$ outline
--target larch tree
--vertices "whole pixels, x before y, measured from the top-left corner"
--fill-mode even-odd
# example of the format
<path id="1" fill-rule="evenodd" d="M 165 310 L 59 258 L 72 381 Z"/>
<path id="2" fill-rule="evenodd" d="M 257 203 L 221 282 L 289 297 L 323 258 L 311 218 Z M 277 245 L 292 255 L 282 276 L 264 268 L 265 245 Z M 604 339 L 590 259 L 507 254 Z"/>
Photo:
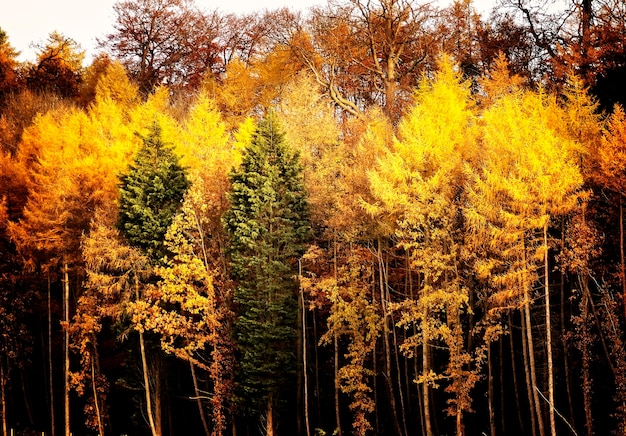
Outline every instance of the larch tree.
<path id="1" fill-rule="evenodd" d="M 414 106 L 402 120 L 398 128 L 398 138 L 374 170 L 369 173 L 374 202 L 366 207 L 375 216 L 393 222 L 392 232 L 399 248 L 406 251 L 412 268 L 420 277 L 420 288 L 415 299 L 408 299 L 393 306 L 401 315 L 399 325 L 416 329 L 400 349 L 411 356 L 418 347 L 422 350 L 422 371 L 415 381 L 421 386 L 424 412 L 424 432 L 429 436 L 433 434 L 430 399 L 430 390 L 437 387 L 444 378 L 451 382 L 447 389 L 453 394 L 448 412 L 455 417 L 457 435 L 463 434 L 463 413 L 471 408 L 470 390 L 478 379 L 474 357 L 464 348 L 465 334 L 461 325 L 461 315 L 468 312 L 469 295 L 460 275 L 459 200 L 462 190 L 465 164 L 476 155 L 473 104 L 467 83 L 462 83 L 460 76 L 449 59 L 444 58 L 432 81 L 425 82 L 416 95 Z M 431 346 L 442 343 L 448 352 L 445 373 L 435 373 Z"/>
<path id="2" fill-rule="evenodd" d="M 224 224 L 230 237 L 229 252 L 233 278 L 237 282 L 234 301 L 237 307 L 235 333 L 240 355 L 240 396 L 249 412 L 262 415 L 267 436 L 275 434 L 277 408 L 287 383 L 293 378 L 295 369 L 295 346 L 297 323 L 297 299 L 298 285 L 294 278 L 297 273 L 297 261 L 305 250 L 305 244 L 310 232 L 307 203 L 302 180 L 302 172 L 297 153 L 293 152 L 284 141 L 274 114 L 270 112 L 259 124 L 251 143 L 244 153 L 241 166 L 231 173 L 230 208 L 224 217 Z"/>
<path id="3" fill-rule="evenodd" d="M 581 192 L 583 180 L 574 152 L 576 145 L 559 134 L 549 126 L 550 113 L 554 103 L 540 91 L 518 91 L 504 95 L 482 114 L 482 137 L 485 148 L 485 158 L 475 174 L 469 198 L 474 211 L 465 215 L 473 228 L 487 229 L 486 239 L 496 256 L 481 264 L 494 287 L 501 291 L 493 294 L 500 306 L 520 307 L 523 311 L 525 358 L 531 411 L 541 436 L 545 433 L 536 367 L 535 344 L 533 340 L 530 307 L 535 296 L 535 284 L 540 284 L 545 303 L 545 327 L 549 423 L 551 435 L 555 433 L 554 374 L 550 301 L 549 265 L 552 242 L 548 234 L 552 219 L 573 212 L 585 195 Z"/>
<path id="4" fill-rule="evenodd" d="M 70 312 L 70 268 L 80 268 L 79 244 L 82 233 L 86 231 L 97 207 L 110 203 L 116 196 L 115 175 L 110 170 L 111 159 L 106 148 L 102 147 L 87 115 L 82 111 L 75 109 L 51 111 L 38 118 L 33 126 L 25 133 L 22 143 L 23 147 L 18 156 L 24 166 L 30 169 L 28 180 L 29 197 L 20 220 L 9 225 L 9 232 L 24 256 L 50 271 L 60 270 L 63 284 L 65 351 L 65 433 L 70 434 L 69 400 L 70 378 L 69 336 Z"/>

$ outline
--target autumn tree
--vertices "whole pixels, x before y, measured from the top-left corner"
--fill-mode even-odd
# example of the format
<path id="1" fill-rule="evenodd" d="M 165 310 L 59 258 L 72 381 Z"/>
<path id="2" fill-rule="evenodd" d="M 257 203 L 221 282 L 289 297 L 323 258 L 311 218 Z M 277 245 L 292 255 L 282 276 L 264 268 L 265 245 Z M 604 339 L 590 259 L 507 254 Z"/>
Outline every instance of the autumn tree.
<path id="1" fill-rule="evenodd" d="M 143 145 L 135 158 L 135 162 L 130 168 L 128 172 L 121 177 L 119 216 L 118 226 L 131 245 L 141 248 L 145 253 L 155 261 L 162 259 L 167 253 L 164 244 L 164 237 L 173 218 L 180 205 L 182 197 L 189 184 L 184 171 L 178 164 L 178 159 L 170 147 L 162 141 L 160 126 L 154 125 L 148 137 L 143 138 Z"/>
<path id="2" fill-rule="evenodd" d="M 76 41 L 57 32 L 53 32 L 49 35 L 47 43 L 39 48 L 36 63 L 28 69 L 25 82 L 30 89 L 37 92 L 52 92 L 64 98 L 73 98 L 78 97 L 83 73 L 82 69 L 85 53 Z"/>
<path id="3" fill-rule="evenodd" d="M 295 369 L 295 345 L 297 322 L 297 284 L 294 279 L 297 259 L 302 255 L 309 232 L 308 214 L 298 155 L 287 146 L 274 115 L 271 111 L 260 123 L 249 147 L 245 150 L 241 166 L 230 174 L 232 188 L 229 196 L 231 205 L 224 218 L 224 224 L 230 236 L 229 251 L 233 277 L 237 284 L 234 301 L 237 306 L 236 341 L 239 349 L 241 398 L 249 412 L 263 416 L 267 435 L 275 434 L 277 407 L 284 398 L 283 392 Z"/>
<path id="4" fill-rule="evenodd" d="M 154 265 L 161 263 L 169 253 L 165 245 L 165 235 L 175 214 L 180 207 L 182 198 L 189 185 L 184 169 L 178 163 L 178 159 L 171 148 L 163 142 L 159 125 L 154 124 L 148 136 L 143 138 L 143 143 L 127 173 L 120 177 L 120 197 L 118 221 L 118 228 L 130 245 L 138 248 L 147 255 Z M 141 356 L 148 418 L 152 434 L 156 436 L 161 433 L 159 403 L 157 402 L 153 411 L 152 402 L 160 393 L 150 391 L 150 370 L 147 363 L 143 326 L 135 320 L 134 325 L 139 334 Z M 144 301 L 144 293 L 149 292 L 150 287 L 137 281 L 135 285 L 134 307 L 136 312 L 140 316 Z"/>
<path id="5" fill-rule="evenodd" d="M 409 0 L 386 0 L 374 2 L 351 0 L 332 4 L 313 10 L 309 19 L 301 31 L 295 33 L 291 45 L 301 60 L 314 74 L 319 84 L 324 87 L 333 100 L 340 108 L 353 115 L 372 105 L 380 106 L 389 118 L 396 121 L 410 98 L 411 89 L 417 84 L 420 75 L 426 68 L 432 54 L 429 50 L 434 42 L 435 35 L 431 32 L 431 8 L 427 5 L 421 5 Z"/>
<path id="6" fill-rule="evenodd" d="M 491 295 L 492 303 L 501 306 L 519 307 L 522 311 L 524 354 L 529 400 L 534 421 L 541 435 L 545 434 L 536 365 L 535 340 L 532 333 L 531 306 L 539 284 L 545 304 L 544 309 L 547 369 L 546 380 L 550 431 L 552 435 L 556 432 L 554 393 L 554 372 L 550 298 L 552 293 L 550 285 L 550 250 L 552 246 L 549 230 L 553 219 L 574 211 L 585 196 L 581 190 L 583 179 L 575 156 L 576 143 L 559 135 L 549 124 L 550 113 L 555 110 L 554 101 L 541 92 L 523 91 L 513 88 L 512 92 L 504 93 L 483 115 L 483 143 L 487 146 L 485 158 L 476 175 L 470 193 L 472 208 L 466 215 L 471 228 L 488 231 L 483 237 L 496 252 L 494 257 L 479 262 L 482 276 L 489 277 L 493 291 Z"/>
<path id="7" fill-rule="evenodd" d="M 17 68 L 18 67 L 17 56 L 20 54 L 10 45 L 9 38 L 5 31 L 0 28 L 0 104 L 4 105 L 4 100 L 7 94 L 17 88 L 18 84 L 18 79 Z"/>
<path id="8" fill-rule="evenodd" d="M 168 85 L 174 87 L 197 86 L 205 73 L 221 68 L 218 56 L 218 48 L 213 41 L 217 35 L 219 20 L 217 13 L 206 14 L 196 9 L 190 0 L 124 0 L 116 3 L 113 8 L 115 15 L 114 31 L 100 41 L 100 45 L 123 63 L 132 79 L 137 82 L 142 93 L 149 94 L 159 85 Z"/>
<path id="9" fill-rule="evenodd" d="M 232 149 L 229 136 L 213 101 L 202 93 L 192 108 L 186 123 L 180 146 L 185 152 L 181 161 L 188 169 L 192 183 L 186 194 L 180 211 L 174 218 L 165 236 L 165 246 L 171 256 L 155 270 L 160 282 L 145 298 L 145 302 L 136 313 L 135 322 L 159 336 L 163 350 L 189 363 L 199 410 L 206 434 L 222 434 L 226 427 L 226 412 L 232 388 L 233 355 L 229 327 L 231 320 L 231 293 L 224 249 L 226 244 L 225 235 L 221 222 L 222 215 L 227 208 L 228 174 L 236 158 L 237 151 Z M 205 417 L 206 409 L 197 374 L 198 369 L 208 375 L 211 381 L 212 394 L 209 404 L 214 425 L 211 427 Z"/>
<path id="10" fill-rule="evenodd" d="M 433 434 L 430 398 L 430 390 L 438 387 L 442 379 L 449 378 L 451 382 L 449 391 L 453 394 L 448 412 L 456 418 L 456 435 L 463 434 L 463 414 L 471 408 L 470 391 L 477 380 L 472 356 L 464 347 L 464 330 L 461 324 L 461 315 L 468 310 L 469 297 L 459 272 L 461 263 L 458 214 L 460 197 L 464 176 L 463 168 L 477 153 L 471 100 L 467 83 L 462 82 L 449 59 L 445 58 L 440 62 L 440 68 L 432 81 L 423 84 L 415 99 L 415 104 L 399 125 L 398 136 L 375 170 L 369 173 L 374 202 L 367 208 L 375 217 L 390 217 L 393 223 L 392 231 L 399 247 L 406 251 L 412 268 L 419 274 L 421 286 L 415 299 L 407 299 L 394 306 L 402 314 L 399 324 L 407 328 L 415 326 L 414 332 L 400 348 L 411 356 L 420 347 L 422 355 L 422 369 L 415 381 L 422 386 L 424 415 L 424 430 L 427 435 Z M 442 343 L 448 353 L 445 374 L 435 373 L 431 346 Z"/>

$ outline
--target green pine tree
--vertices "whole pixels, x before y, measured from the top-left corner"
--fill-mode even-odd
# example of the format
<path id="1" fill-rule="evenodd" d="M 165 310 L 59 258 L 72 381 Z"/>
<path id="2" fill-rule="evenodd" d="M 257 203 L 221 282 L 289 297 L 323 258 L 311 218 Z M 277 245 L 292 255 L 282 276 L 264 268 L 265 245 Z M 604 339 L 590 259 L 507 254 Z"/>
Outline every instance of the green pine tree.
<path id="1" fill-rule="evenodd" d="M 295 346 L 297 322 L 297 260 L 305 251 L 305 243 L 310 231 L 306 199 L 298 155 L 287 147 L 272 113 L 259 123 L 251 144 L 245 152 L 241 166 L 230 174 L 232 186 L 230 197 L 231 206 L 223 220 L 230 237 L 230 256 L 233 275 L 237 283 L 235 302 L 237 306 L 236 338 L 240 353 L 240 376 L 241 396 L 248 411 L 265 414 L 267 434 L 273 434 L 274 408 L 278 403 L 280 391 L 295 375 Z"/>
<path id="2" fill-rule="evenodd" d="M 160 127 L 155 122 L 148 136 L 143 138 L 143 143 L 128 173 L 120 177 L 120 200 L 118 226 L 121 232 L 132 245 L 140 248 L 154 260 L 159 260 L 167 254 L 164 244 L 165 234 L 181 204 L 185 192 L 190 184 L 185 174 L 184 168 L 179 165 L 178 158 L 170 146 L 163 142 Z"/>

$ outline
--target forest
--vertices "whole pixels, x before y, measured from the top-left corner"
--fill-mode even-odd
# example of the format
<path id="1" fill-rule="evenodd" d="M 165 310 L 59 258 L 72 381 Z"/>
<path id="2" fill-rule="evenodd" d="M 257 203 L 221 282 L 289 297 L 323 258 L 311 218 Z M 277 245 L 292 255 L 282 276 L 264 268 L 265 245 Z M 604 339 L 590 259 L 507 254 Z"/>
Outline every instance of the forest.
<path id="1" fill-rule="evenodd" d="M 98 35 L 99 53 L 86 65 L 83 48 L 59 30 L 38 46 L 36 60 L 19 62 L 9 34 L 0 30 L 0 435 L 203 435 L 210 436 L 485 435 L 626 435 L 626 271 L 624 221 L 626 185 L 626 4 L 621 0 L 501 0 L 487 16 L 477 12 L 470 0 L 441 7 L 419 0 L 334 0 L 306 11 L 266 10 L 241 15 L 202 10 L 191 0 L 120 0 L 115 4 L 111 34 Z"/>

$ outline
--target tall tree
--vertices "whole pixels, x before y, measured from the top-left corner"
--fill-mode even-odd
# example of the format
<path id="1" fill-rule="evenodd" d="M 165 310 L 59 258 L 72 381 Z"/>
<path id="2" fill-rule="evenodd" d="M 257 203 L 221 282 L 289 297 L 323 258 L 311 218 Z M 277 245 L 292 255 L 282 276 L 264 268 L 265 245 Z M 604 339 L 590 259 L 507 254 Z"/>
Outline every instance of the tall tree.
<path id="1" fill-rule="evenodd" d="M 411 0 L 385 0 L 375 1 L 348 0 L 335 3 L 331 2 L 327 7 L 314 9 L 303 30 L 295 34 L 291 42 L 292 47 L 301 60 L 314 74 L 318 82 L 328 93 L 338 106 L 354 116 L 371 105 L 378 105 L 391 120 L 396 121 L 410 99 L 411 92 L 431 58 L 436 33 L 431 31 L 432 10 L 427 4 L 420 5 Z"/>
<path id="2" fill-rule="evenodd" d="M 448 413 L 456 418 L 456 435 L 463 434 L 463 414 L 471 408 L 470 391 L 477 380 L 475 365 L 469 352 L 464 348 L 465 334 L 461 325 L 461 315 L 468 310 L 469 296 L 460 274 L 459 201 L 464 178 L 463 168 L 472 159 L 477 157 L 476 134 L 473 128 L 473 104 L 467 82 L 461 83 L 461 78 L 449 58 L 442 58 L 439 70 L 432 81 L 426 82 L 416 94 L 415 104 L 399 125 L 398 137 L 374 171 L 370 172 L 370 184 L 375 202 L 367 209 L 377 217 L 392 217 L 392 231 L 398 246 L 406 251 L 411 267 L 419 274 L 421 284 L 418 296 L 413 300 L 408 298 L 395 307 L 401 312 L 400 325 L 416 328 L 401 349 L 411 356 L 415 349 L 422 348 L 422 370 L 416 381 L 422 387 L 424 415 L 424 433 L 430 436 L 434 433 L 430 390 L 439 386 L 440 380 L 449 377 L 451 384 L 448 389 L 453 395 Z M 435 372 L 431 346 L 438 343 L 444 344 L 449 353 L 444 374 Z"/>
<path id="3" fill-rule="evenodd" d="M 27 87 L 36 92 L 50 91 L 64 98 L 73 98 L 78 97 L 83 74 L 82 65 L 85 53 L 76 41 L 58 32 L 51 32 L 46 44 L 39 48 L 37 63 L 30 67 L 27 73 L 26 79 Z"/>
<path id="4" fill-rule="evenodd" d="M 179 208 L 184 194 L 189 185 L 184 169 L 178 163 L 178 158 L 170 147 L 162 141 L 160 126 L 155 123 L 147 137 L 143 138 L 143 144 L 127 174 L 121 176 L 119 215 L 118 226 L 131 245 L 141 248 L 145 253 L 155 261 L 162 259 L 167 253 L 164 242 L 166 232 L 176 212 Z"/>
<path id="5" fill-rule="evenodd" d="M 250 412 L 264 416 L 267 436 L 275 434 L 276 408 L 288 383 L 293 377 L 295 369 L 295 344 L 297 324 L 297 284 L 295 280 L 297 260 L 305 250 L 304 244 L 309 234 L 309 224 L 307 206 L 298 156 L 285 143 L 274 114 L 270 112 L 260 123 L 249 147 L 245 150 L 241 166 L 230 174 L 232 189 L 230 195 L 231 206 L 223 220 L 230 237 L 230 254 L 233 276 L 236 281 L 235 302 L 237 306 L 236 339 L 239 348 L 241 369 L 241 398 L 245 399 Z"/>
<path id="6" fill-rule="evenodd" d="M 178 163 L 178 159 L 171 147 L 163 142 L 159 125 L 155 123 L 147 136 L 143 138 L 143 143 L 128 172 L 120 177 L 120 196 L 118 226 L 122 234 L 131 245 L 142 250 L 155 265 L 163 262 L 170 253 L 165 244 L 165 235 L 182 202 L 183 196 L 189 185 L 184 169 Z M 139 323 L 134 326 L 139 333 L 140 349 L 142 363 L 148 419 L 153 436 L 161 435 L 160 409 L 159 411 L 160 392 L 150 392 L 150 371 L 148 367 L 146 346 L 143 326 Z M 135 284 L 134 308 L 140 313 L 144 304 L 145 293 L 149 291 L 149 287 L 137 280 Z"/>
<path id="7" fill-rule="evenodd" d="M 107 36 L 99 43 L 126 66 L 128 73 L 138 84 L 142 93 L 149 94 L 157 86 L 164 84 L 174 87 L 179 86 L 197 86 L 206 72 L 222 68 L 217 56 L 218 48 L 214 41 L 216 37 L 219 21 L 217 13 L 205 14 L 195 8 L 191 0 L 121 0 L 114 5 L 115 19 L 114 32 Z"/>

